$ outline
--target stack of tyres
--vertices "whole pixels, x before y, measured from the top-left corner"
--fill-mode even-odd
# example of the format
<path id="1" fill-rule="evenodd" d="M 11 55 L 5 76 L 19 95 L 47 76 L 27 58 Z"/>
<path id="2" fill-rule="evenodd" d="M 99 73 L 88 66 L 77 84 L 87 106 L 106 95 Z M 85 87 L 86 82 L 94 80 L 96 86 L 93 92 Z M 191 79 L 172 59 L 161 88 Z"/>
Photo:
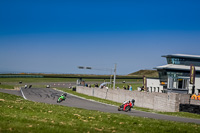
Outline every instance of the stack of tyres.
<path id="1" fill-rule="evenodd" d="M 182 112 L 186 112 L 193 113 L 200 114 L 200 105 L 186 104 L 180 104 L 180 106 L 179 111 Z"/>

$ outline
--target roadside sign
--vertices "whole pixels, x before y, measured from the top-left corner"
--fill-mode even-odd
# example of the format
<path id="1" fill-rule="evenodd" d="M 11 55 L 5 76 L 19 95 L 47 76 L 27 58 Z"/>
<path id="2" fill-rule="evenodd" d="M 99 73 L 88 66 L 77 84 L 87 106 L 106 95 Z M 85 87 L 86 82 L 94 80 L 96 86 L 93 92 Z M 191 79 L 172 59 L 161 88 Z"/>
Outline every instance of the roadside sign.
<path id="1" fill-rule="evenodd" d="M 147 81 L 146 76 L 143 76 L 143 83 L 144 89 L 146 92 L 147 88 Z"/>
<path id="2" fill-rule="evenodd" d="M 195 82 L 195 66 L 191 64 L 190 69 L 190 84 L 193 84 L 194 86 Z"/>

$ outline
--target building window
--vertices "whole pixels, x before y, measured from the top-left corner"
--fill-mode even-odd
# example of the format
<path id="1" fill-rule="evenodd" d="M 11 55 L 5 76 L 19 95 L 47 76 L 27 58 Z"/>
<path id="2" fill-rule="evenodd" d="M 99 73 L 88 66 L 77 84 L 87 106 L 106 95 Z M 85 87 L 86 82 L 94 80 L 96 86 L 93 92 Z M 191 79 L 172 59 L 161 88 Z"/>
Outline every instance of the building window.
<path id="1" fill-rule="evenodd" d="M 167 58 L 167 62 L 168 64 L 172 64 L 171 58 Z"/>
<path id="2" fill-rule="evenodd" d="M 172 65 L 173 64 L 180 64 L 180 59 L 178 58 L 171 58 Z"/>

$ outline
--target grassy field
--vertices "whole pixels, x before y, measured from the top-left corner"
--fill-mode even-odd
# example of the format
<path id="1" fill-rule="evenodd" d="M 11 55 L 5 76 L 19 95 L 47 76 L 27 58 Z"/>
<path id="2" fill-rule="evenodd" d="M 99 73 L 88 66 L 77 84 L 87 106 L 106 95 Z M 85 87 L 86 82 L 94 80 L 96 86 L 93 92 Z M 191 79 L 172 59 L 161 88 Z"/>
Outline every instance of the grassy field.
<path id="1" fill-rule="evenodd" d="M 0 83 L 3 82 L 14 82 L 19 83 L 19 81 L 26 82 L 26 83 L 39 82 L 76 82 L 78 78 L 0 78 Z M 142 79 L 116 79 L 116 82 L 120 82 L 122 83 L 123 81 L 130 82 L 142 82 Z M 104 80 L 104 79 L 84 79 L 84 78 L 82 79 L 86 82 L 102 82 L 103 84 Z M 106 82 L 110 82 L 110 79 L 105 79 L 105 83 Z"/>
<path id="2" fill-rule="evenodd" d="M 177 133 L 181 132 L 194 133 L 198 133 L 200 130 L 200 125 L 196 124 L 183 123 L 151 119 L 147 118 L 143 118 L 125 115 L 119 114 L 103 113 L 103 112 L 87 110 L 83 109 L 61 106 L 57 105 L 51 105 L 42 103 L 38 103 L 24 100 L 20 97 L 2 93 L 0 93 L 0 133 L 9 132 L 30 132 L 35 133 L 42 132 L 47 133 L 64 132 L 91 133 L 96 132 L 123 133 L 121 132 L 130 133 L 152 133 L 171 132 Z"/>
<path id="3" fill-rule="evenodd" d="M 127 88 L 128 85 L 131 85 L 132 86 L 132 90 L 137 90 L 137 87 L 140 87 L 144 84 L 140 83 L 119 83 L 115 84 L 115 86 L 116 90 L 118 86 L 120 89 L 123 89 L 123 85 L 124 86 Z M 113 85 L 109 84 L 111 85 L 106 85 L 110 88 L 113 88 Z M 92 84 L 91 87 L 95 87 L 95 84 Z"/>
<path id="4" fill-rule="evenodd" d="M 137 87 L 142 87 L 144 85 L 141 83 L 132 83 L 126 84 L 127 83 L 123 84 L 117 84 L 115 85 L 117 89 L 118 86 L 120 89 L 123 89 L 123 85 L 124 86 L 127 88 L 128 85 L 131 85 L 132 86 L 132 90 L 137 90 Z"/>
<path id="5" fill-rule="evenodd" d="M 76 83 L 77 79 L 78 78 L 0 78 L 0 84 L 1 82 L 0 88 L 2 88 L 13 89 L 15 85 L 16 87 L 20 86 L 19 82 L 22 81 L 24 87 L 24 84 L 33 83 L 47 83 L 52 82 L 50 83 L 61 82 L 71 82 Z M 142 87 L 142 79 L 117 79 L 116 82 L 116 88 L 118 87 L 122 89 L 123 89 L 123 86 L 127 87 L 127 85 L 132 85 L 134 91 L 135 89 L 136 91 L 137 87 Z M 99 84 L 104 82 L 110 82 L 110 79 L 83 79 L 86 83 L 91 82 L 95 83 L 96 81 Z M 94 84 L 92 84 L 92 87 L 94 87 Z M 111 88 L 113 87 L 111 84 Z M 122 82 L 125 81 L 125 83 Z"/>
<path id="6" fill-rule="evenodd" d="M 11 85 L 0 84 L 0 88 L 7 89 L 14 89 L 14 87 L 15 86 Z"/>

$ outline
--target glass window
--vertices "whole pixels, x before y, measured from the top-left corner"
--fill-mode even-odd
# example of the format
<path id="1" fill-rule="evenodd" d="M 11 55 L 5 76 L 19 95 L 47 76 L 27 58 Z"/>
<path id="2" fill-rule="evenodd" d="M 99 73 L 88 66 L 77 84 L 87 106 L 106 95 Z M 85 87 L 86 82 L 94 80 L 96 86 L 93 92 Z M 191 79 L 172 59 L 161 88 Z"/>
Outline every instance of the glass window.
<path id="1" fill-rule="evenodd" d="M 167 57 L 167 63 L 170 64 L 175 64 L 180 65 L 178 64 L 184 65 L 188 65 L 192 64 L 196 66 L 200 66 L 200 59 L 187 58 L 183 58 L 179 57 L 181 58 L 175 57 Z"/>
<path id="2" fill-rule="evenodd" d="M 171 58 L 167 58 L 167 62 L 168 64 L 172 64 Z"/>

